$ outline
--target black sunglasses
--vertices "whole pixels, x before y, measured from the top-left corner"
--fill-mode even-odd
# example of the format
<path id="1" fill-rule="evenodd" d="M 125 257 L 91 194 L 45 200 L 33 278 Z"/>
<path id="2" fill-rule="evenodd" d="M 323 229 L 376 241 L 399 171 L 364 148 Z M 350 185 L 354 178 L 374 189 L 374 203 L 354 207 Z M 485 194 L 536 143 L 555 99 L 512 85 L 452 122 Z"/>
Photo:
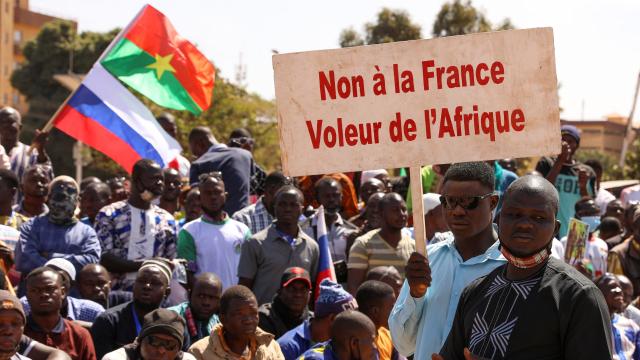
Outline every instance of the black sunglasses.
<path id="1" fill-rule="evenodd" d="M 443 207 L 449 210 L 452 210 L 459 206 L 466 210 L 472 210 L 476 208 L 479 204 L 480 200 L 484 199 L 495 194 L 492 192 L 482 195 L 478 196 L 456 197 L 444 195 L 440 195 L 440 201 Z"/>
<path id="2" fill-rule="evenodd" d="M 148 344 L 154 347 L 162 347 L 168 351 L 174 351 L 178 348 L 179 344 L 175 341 L 173 340 L 169 340 L 161 339 L 157 337 L 152 335 L 148 335 L 145 339 Z"/>

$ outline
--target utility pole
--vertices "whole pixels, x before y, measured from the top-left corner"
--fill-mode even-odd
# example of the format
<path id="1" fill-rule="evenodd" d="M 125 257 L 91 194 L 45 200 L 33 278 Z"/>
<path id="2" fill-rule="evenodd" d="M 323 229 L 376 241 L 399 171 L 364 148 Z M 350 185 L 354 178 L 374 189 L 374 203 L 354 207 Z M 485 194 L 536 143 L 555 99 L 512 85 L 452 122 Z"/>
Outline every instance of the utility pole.
<path id="1" fill-rule="evenodd" d="M 633 118 L 638 98 L 640 87 L 640 73 L 639 71 L 634 96 L 630 113 L 628 117 L 628 121 L 622 148 L 620 158 L 619 165 L 622 169 L 624 167 L 626 154 L 628 150 L 632 145 L 636 135 L 636 131 L 633 127 Z"/>

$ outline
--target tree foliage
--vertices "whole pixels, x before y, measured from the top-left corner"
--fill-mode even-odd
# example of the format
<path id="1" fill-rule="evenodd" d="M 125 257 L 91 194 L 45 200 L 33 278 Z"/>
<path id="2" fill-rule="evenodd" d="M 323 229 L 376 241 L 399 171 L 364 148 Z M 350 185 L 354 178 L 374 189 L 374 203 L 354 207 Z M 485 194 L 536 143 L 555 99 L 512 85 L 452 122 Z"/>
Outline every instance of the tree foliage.
<path id="1" fill-rule="evenodd" d="M 443 4 L 441 9 L 437 15 L 433 25 L 432 35 L 435 37 L 441 37 L 459 35 L 463 35 L 473 33 L 512 29 L 515 28 L 508 18 L 503 20 L 502 22 L 495 26 L 490 22 L 484 13 L 473 6 L 470 0 L 464 2 L 460 0 L 455 0 L 452 2 Z"/>
<path id="2" fill-rule="evenodd" d="M 619 180 L 624 178 L 623 170 L 619 167 L 616 159 L 612 156 L 603 152 L 595 150 L 583 150 L 579 149 L 575 155 L 576 160 L 583 162 L 590 160 L 597 160 L 602 164 L 603 168 L 603 181 L 615 180 Z"/>
<path id="3" fill-rule="evenodd" d="M 73 49 L 73 72 L 78 73 L 86 73 L 117 33 L 117 29 L 106 33 L 88 32 L 76 34 L 71 23 L 63 21 L 55 21 L 45 25 L 36 38 L 26 44 L 23 50 L 26 60 L 23 66 L 12 74 L 12 85 L 26 96 L 29 106 L 29 114 L 23 114 L 24 129 L 21 141 L 29 143 L 34 129 L 42 127 L 70 93 L 53 79 L 53 75 L 69 72 L 69 51 Z M 212 107 L 198 116 L 186 112 L 168 111 L 176 117 L 180 134 L 179 140 L 187 157 L 189 152 L 187 137 L 190 129 L 198 125 L 204 125 L 210 127 L 219 142 L 225 142 L 231 130 L 238 127 L 247 127 L 252 133 L 256 142 L 254 157 L 258 163 L 270 170 L 279 168 L 280 164 L 277 127 L 275 121 L 275 107 L 272 101 L 268 101 L 233 84 L 221 76 L 217 70 Z M 71 154 L 75 140 L 55 129 L 51 133 L 47 150 L 52 160 L 56 173 L 74 175 L 74 164 Z M 90 164 L 85 167 L 85 176 L 94 175 L 104 177 L 125 172 L 117 164 L 102 154 L 94 150 L 88 150 L 91 160 Z M 133 93 L 156 115 L 166 111 L 134 91 Z"/>
<path id="4" fill-rule="evenodd" d="M 377 15 L 377 21 L 364 24 L 364 36 L 360 34 L 351 27 L 342 31 L 339 41 L 341 47 L 347 47 L 368 44 L 377 44 L 398 41 L 415 40 L 421 38 L 421 28 L 418 24 L 412 23 L 409 15 L 406 11 L 400 10 L 394 10 L 387 8 L 383 8 Z"/>

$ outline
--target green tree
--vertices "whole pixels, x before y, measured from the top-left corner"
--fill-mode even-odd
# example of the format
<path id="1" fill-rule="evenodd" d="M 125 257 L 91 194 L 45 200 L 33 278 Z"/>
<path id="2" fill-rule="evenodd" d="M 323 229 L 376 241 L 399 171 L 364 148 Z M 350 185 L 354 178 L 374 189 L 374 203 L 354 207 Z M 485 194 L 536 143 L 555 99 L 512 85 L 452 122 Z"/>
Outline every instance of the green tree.
<path id="1" fill-rule="evenodd" d="M 579 149 L 575 154 L 575 158 L 579 161 L 584 162 L 588 160 L 598 160 L 602 164 L 603 168 L 603 181 L 615 180 L 619 180 L 623 178 L 623 173 L 622 169 L 618 165 L 616 159 L 612 156 L 603 152 L 595 150 L 583 150 Z"/>
<path id="2" fill-rule="evenodd" d="M 460 0 L 455 0 L 452 2 L 443 4 L 441 9 L 437 15 L 433 25 L 432 35 L 435 37 L 441 37 L 467 34 L 481 32 L 513 29 L 514 27 L 509 18 L 503 20 L 502 22 L 495 26 L 490 22 L 484 13 L 473 6 L 470 0 L 464 2 Z"/>
<path id="3" fill-rule="evenodd" d="M 625 158 L 625 165 L 624 174 L 626 179 L 640 179 L 640 138 L 636 138 L 636 140 L 630 145 Z"/>
<path id="4" fill-rule="evenodd" d="M 345 29 L 341 33 L 339 41 L 341 47 L 345 47 L 356 46 L 366 44 L 377 44 L 398 41 L 415 40 L 421 38 L 421 28 L 418 24 L 412 23 L 409 15 L 406 11 L 400 10 L 394 10 L 387 8 L 383 8 L 377 15 L 377 20 L 373 23 L 366 23 L 364 27 L 364 37 L 352 28 Z"/>

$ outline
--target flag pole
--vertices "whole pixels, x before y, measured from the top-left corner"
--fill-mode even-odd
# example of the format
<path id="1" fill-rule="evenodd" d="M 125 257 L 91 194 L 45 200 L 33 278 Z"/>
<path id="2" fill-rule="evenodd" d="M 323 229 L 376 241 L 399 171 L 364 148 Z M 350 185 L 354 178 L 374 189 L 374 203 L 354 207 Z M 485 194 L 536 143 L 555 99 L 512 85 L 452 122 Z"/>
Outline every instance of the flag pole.
<path id="1" fill-rule="evenodd" d="M 421 172 L 421 166 L 410 166 L 410 188 L 412 204 L 412 208 L 414 232 L 416 251 L 422 255 L 427 256 L 426 249 L 426 238 L 425 231 L 423 195 Z"/>
<path id="2" fill-rule="evenodd" d="M 129 24 L 120 31 L 107 47 L 101 54 L 92 67 L 99 63 L 120 40 L 123 36 L 129 29 L 133 23 L 137 20 L 142 13 L 149 5 L 145 4 L 139 11 Z M 56 111 L 41 130 L 41 132 L 48 132 L 54 127 L 53 122 L 71 98 L 77 91 L 79 87 L 70 93 L 64 101 L 58 108 Z M 29 149 L 30 154 L 33 150 L 33 143 Z"/>

